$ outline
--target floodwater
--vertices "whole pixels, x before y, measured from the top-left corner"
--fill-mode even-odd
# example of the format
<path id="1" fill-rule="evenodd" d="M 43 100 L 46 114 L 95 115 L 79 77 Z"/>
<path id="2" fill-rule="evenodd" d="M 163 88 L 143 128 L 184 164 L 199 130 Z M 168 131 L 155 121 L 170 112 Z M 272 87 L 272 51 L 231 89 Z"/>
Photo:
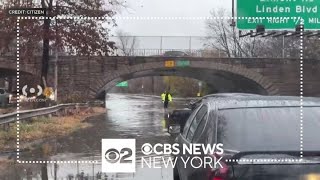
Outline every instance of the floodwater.
<path id="1" fill-rule="evenodd" d="M 170 136 L 166 131 L 165 115 L 160 98 L 156 97 L 136 95 L 114 94 L 108 94 L 106 102 L 107 113 L 98 116 L 92 117 L 87 120 L 92 126 L 85 129 L 78 130 L 67 137 L 59 138 L 53 138 L 45 142 L 38 144 L 36 150 L 29 152 L 21 152 L 20 160 L 36 160 L 77 161 L 94 161 L 97 163 L 78 163 L 40 164 L 5 164 L 0 172 L 0 179 L 49 179 L 109 179 L 119 179 L 138 180 L 147 179 L 160 180 L 164 179 L 168 180 L 172 180 L 172 168 L 168 167 L 152 168 L 147 167 L 141 168 L 141 162 L 137 162 L 136 173 L 121 173 L 107 174 L 101 173 L 101 139 L 108 138 L 132 138 L 136 139 L 137 149 L 137 158 L 142 156 L 141 150 L 138 147 L 145 143 L 155 144 L 158 143 L 173 143 L 174 137 Z M 183 108 L 189 101 L 184 99 L 175 100 L 171 105 L 170 109 Z"/>

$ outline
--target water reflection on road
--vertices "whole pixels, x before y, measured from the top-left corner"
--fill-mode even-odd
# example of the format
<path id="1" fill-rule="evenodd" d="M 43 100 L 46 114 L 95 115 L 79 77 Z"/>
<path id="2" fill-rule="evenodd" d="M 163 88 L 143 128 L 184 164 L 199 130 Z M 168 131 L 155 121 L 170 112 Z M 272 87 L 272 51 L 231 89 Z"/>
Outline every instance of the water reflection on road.
<path id="1" fill-rule="evenodd" d="M 108 114 L 107 116 L 114 129 L 118 133 L 115 133 L 109 137 L 113 136 L 117 138 L 121 137 L 124 138 L 136 138 L 137 143 L 137 147 L 141 147 L 142 144 L 147 142 L 152 144 L 157 143 L 165 143 L 172 142 L 173 138 L 165 131 L 164 123 L 164 117 L 163 106 L 159 98 L 152 97 L 136 96 L 111 95 L 108 99 L 106 103 L 108 110 Z M 171 108 L 179 108 L 183 106 L 186 102 L 182 100 L 178 100 L 171 104 Z M 137 149 L 138 155 L 140 150 L 141 149 Z"/>
<path id="2" fill-rule="evenodd" d="M 173 138 L 165 131 L 164 122 L 164 114 L 161 99 L 154 97 L 135 95 L 109 94 L 106 102 L 107 112 L 108 113 L 87 119 L 92 126 L 88 128 L 80 130 L 72 134 L 68 137 L 53 139 L 41 145 L 50 144 L 52 150 L 45 156 L 38 151 L 22 154 L 22 159 L 37 160 L 43 160 L 44 156 L 48 160 L 62 160 L 67 161 L 78 160 L 85 161 L 92 160 L 100 162 L 101 156 L 101 139 L 106 138 L 135 138 L 138 148 L 144 143 L 169 143 L 173 142 Z M 134 180 L 139 179 L 172 179 L 172 168 L 164 168 L 154 169 L 137 167 L 137 172 L 133 174 L 100 174 L 101 168 L 100 164 L 67 164 L 59 164 L 55 166 L 52 163 L 47 166 L 49 179 L 53 179 L 55 175 L 59 179 L 73 179 L 79 177 L 76 179 L 130 179 Z M 26 176 L 40 179 L 41 169 L 40 165 L 25 165 L 33 169 L 21 167 L 19 174 L 26 179 L 31 179 Z M 171 104 L 171 108 L 180 108 L 185 106 L 187 100 L 176 100 Z M 141 156 L 141 149 L 137 148 L 137 156 Z M 19 169 L 14 164 L 12 168 Z"/>

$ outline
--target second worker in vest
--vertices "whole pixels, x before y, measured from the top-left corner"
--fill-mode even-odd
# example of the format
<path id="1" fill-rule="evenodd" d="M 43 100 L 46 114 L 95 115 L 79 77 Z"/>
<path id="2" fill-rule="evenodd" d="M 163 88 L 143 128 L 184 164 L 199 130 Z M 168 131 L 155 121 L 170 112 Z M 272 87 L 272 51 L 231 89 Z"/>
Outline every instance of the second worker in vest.
<path id="1" fill-rule="evenodd" d="M 168 107 L 169 102 L 173 101 L 172 100 L 172 97 L 170 93 L 166 91 L 165 92 L 161 94 L 162 101 L 164 104 L 164 109 L 167 109 Z"/>

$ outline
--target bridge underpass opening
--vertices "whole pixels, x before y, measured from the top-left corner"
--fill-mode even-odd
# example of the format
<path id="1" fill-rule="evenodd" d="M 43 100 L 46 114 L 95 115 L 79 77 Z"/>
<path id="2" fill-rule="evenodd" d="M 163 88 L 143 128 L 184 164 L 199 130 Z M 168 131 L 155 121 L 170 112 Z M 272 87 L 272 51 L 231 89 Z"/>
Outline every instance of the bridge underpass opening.
<path id="1" fill-rule="evenodd" d="M 15 91 L 17 86 L 16 85 L 17 71 L 16 69 L 12 69 L 0 68 L 0 88 L 4 88 L 8 90 L 11 93 L 16 93 L 13 91 Z M 28 75 L 28 73 L 22 72 L 20 73 L 24 76 Z"/>
<path id="2" fill-rule="evenodd" d="M 229 72 L 217 70 L 208 69 L 200 68 L 194 68 L 188 67 L 190 68 L 170 68 L 172 69 L 164 68 L 160 68 L 141 71 L 122 75 L 115 79 L 107 83 L 102 90 L 98 93 L 98 98 L 103 98 L 105 93 L 107 93 L 120 82 L 127 81 L 132 79 L 152 77 L 167 76 L 173 76 L 190 78 L 198 80 L 206 83 L 209 89 L 208 93 L 216 93 L 233 92 L 252 93 L 256 94 L 269 95 L 268 91 L 263 87 L 252 79 L 250 79 L 241 75 Z M 161 89 L 166 89 L 166 86 Z M 190 88 L 188 87 L 184 87 L 185 89 Z M 130 81 L 129 84 L 130 87 Z"/>
<path id="3" fill-rule="evenodd" d="M 0 78 L 9 77 L 14 77 L 15 76 L 16 78 L 17 74 L 17 70 L 15 69 L 8 69 L 0 68 Z"/>

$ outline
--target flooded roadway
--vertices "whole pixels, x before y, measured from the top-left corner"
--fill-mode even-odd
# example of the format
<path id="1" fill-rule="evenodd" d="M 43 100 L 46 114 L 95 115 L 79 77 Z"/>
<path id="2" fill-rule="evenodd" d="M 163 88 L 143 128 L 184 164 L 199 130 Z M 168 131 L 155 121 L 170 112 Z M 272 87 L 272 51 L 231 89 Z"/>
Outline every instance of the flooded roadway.
<path id="1" fill-rule="evenodd" d="M 21 160 L 45 160 L 68 161 L 80 160 L 81 161 L 96 161 L 99 163 L 89 164 L 85 164 L 81 163 L 77 164 L 48 164 L 48 179 L 73 179 L 79 177 L 76 179 L 126 179 L 130 180 L 147 179 L 160 180 L 165 179 L 172 180 L 172 168 L 162 168 L 157 169 L 141 168 L 137 165 L 136 173 L 132 174 L 100 174 L 101 170 L 101 166 L 100 162 L 101 156 L 101 139 L 108 138 L 135 138 L 138 147 L 145 143 L 149 143 L 153 144 L 160 143 L 173 143 L 173 138 L 166 131 L 164 118 L 163 105 L 159 97 L 144 96 L 138 95 L 108 94 L 106 103 L 107 113 L 86 119 L 92 126 L 85 129 L 81 129 L 64 138 L 54 138 L 39 145 L 40 149 L 32 152 L 21 153 Z M 7 172 L 12 172 L 16 177 L 19 173 L 19 179 L 41 179 L 41 165 L 13 165 Z M 186 107 L 187 100 L 176 100 L 171 104 L 171 109 Z M 142 155 L 140 149 L 137 149 L 137 156 Z M 42 149 L 49 149 L 44 154 Z M 13 177 L 7 179 L 17 179 Z"/>

